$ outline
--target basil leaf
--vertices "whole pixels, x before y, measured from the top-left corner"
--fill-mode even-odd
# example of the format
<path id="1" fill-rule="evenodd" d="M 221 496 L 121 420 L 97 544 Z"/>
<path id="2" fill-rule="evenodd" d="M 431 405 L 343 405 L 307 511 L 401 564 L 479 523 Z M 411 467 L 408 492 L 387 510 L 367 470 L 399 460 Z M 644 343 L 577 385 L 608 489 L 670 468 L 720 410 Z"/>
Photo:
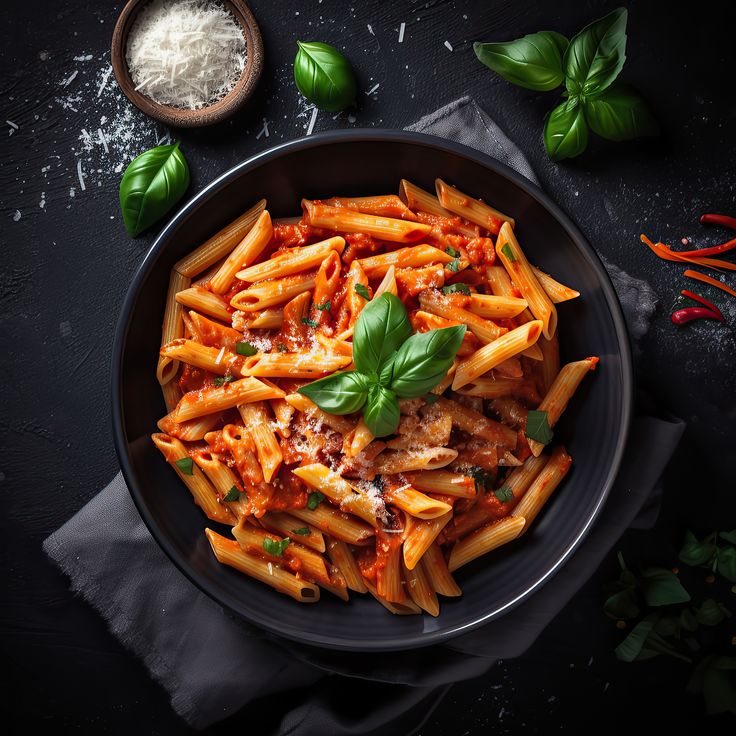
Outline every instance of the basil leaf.
<path id="1" fill-rule="evenodd" d="M 296 529 L 291 530 L 294 534 L 302 536 L 307 536 L 311 534 L 309 527 L 304 526 Z"/>
<path id="2" fill-rule="evenodd" d="M 290 541 L 289 536 L 277 542 L 267 537 L 263 539 L 263 548 L 266 553 L 275 556 L 282 556 Z"/>
<path id="3" fill-rule="evenodd" d="M 218 387 L 231 382 L 235 380 L 235 376 L 231 375 L 226 376 L 218 376 L 214 378 L 214 385 Z"/>
<path id="4" fill-rule="evenodd" d="M 736 582 L 736 548 L 732 547 L 718 550 L 717 565 L 717 569 L 720 574 L 732 582 Z"/>
<path id="5" fill-rule="evenodd" d="M 625 62 L 627 10 L 621 7 L 588 25 L 571 39 L 562 62 L 567 91 L 571 96 L 580 95 L 589 95 L 602 92 L 616 79 Z"/>
<path id="6" fill-rule="evenodd" d="M 451 327 L 432 330 L 425 333 L 411 335 L 398 350 L 393 365 L 393 377 L 390 388 L 401 398 L 414 398 L 422 396 L 432 390 L 447 374 L 462 342 L 466 329 L 465 324 Z"/>
<path id="7" fill-rule="evenodd" d="M 726 532 L 720 532 L 719 537 L 733 544 L 736 544 L 736 529 Z"/>
<path id="8" fill-rule="evenodd" d="M 578 156 L 585 150 L 588 140 L 588 129 L 584 113 L 584 109 L 577 98 L 571 98 L 553 109 L 545 120 L 544 139 L 547 154 L 552 161 L 557 161 Z"/>
<path id="9" fill-rule="evenodd" d="M 482 493 L 490 485 L 495 481 L 495 475 L 478 466 L 472 466 L 465 472 L 474 479 L 474 485 L 477 493 Z"/>
<path id="10" fill-rule="evenodd" d="M 392 391 L 380 385 L 376 385 L 370 388 L 367 402 L 363 412 L 364 421 L 374 437 L 380 437 L 392 434 L 396 431 L 400 418 L 400 410 L 396 394 Z"/>
<path id="11" fill-rule="evenodd" d="M 511 83 L 529 89 L 540 91 L 549 91 L 561 85 L 564 80 L 564 74 L 562 68 L 562 58 L 568 46 L 568 40 L 561 34 L 551 31 L 541 31 L 510 42 L 488 43 L 474 43 L 473 48 L 479 60 Z"/>
<path id="12" fill-rule="evenodd" d="M 193 459 L 190 457 L 184 457 L 175 461 L 175 464 L 183 474 L 188 475 L 193 475 Z"/>
<path id="13" fill-rule="evenodd" d="M 613 619 L 628 619 L 637 617 L 640 611 L 636 595 L 636 591 L 635 587 L 628 587 L 613 594 L 607 598 L 604 604 L 604 612 Z"/>
<path id="14" fill-rule="evenodd" d="M 697 630 L 698 626 L 697 620 L 691 609 L 685 608 L 680 613 L 679 622 L 680 628 L 690 632 Z"/>
<path id="15" fill-rule="evenodd" d="M 660 606 L 690 601 L 690 596 L 681 583 L 678 577 L 670 570 L 662 568 L 649 568 L 642 570 L 640 583 L 645 602 L 650 606 Z"/>
<path id="16" fill-rule="evenodd" d="M 510 245 L 510 244 L 506 243 L 501 247 L 501 251 L 506 257 L 510 262 L 515 262 L 516 258 Z"/>
<path id="17" fill-rule="evenodd" d="M 353 355 L 356 371 L 368 374 L 379 371 L 384 364 L 412 334 L 411 326 L 405 309 L 401 301 L 391 293 L 384 293 L 366 305 L 361 312 L 356 322 L 353 337 Z"/>
<path id="18" fill-rule="evenodd" d="M 248 342 L 237 342 L 236 345 L 236 350 L 237 354 L 245 356 L 251 356 L 257 354 L 258 350 L 257 348 Z"/>
<path id="19" fill-rule="evenodd" d="M 702 692 L 704 697 L 706 710 L 709 715 L 728 712 L 736 715 L 736 657 L 730 657 L 710 655 L 703 658 L 695 669 L 687 687 L 688 692 Z"/>
<path id="20" fill-rule="evenodd" d="M 327 300 L 323 304 L 315 306 L 320 311 L 330 311 L 331 309 L 331 301 Z"/>
<path id="21" fill-rule="evenodd" d="M 693 566 L 707 565 L 712 561 L 717 550 L 716 545 L 711 540 L 712 536 L 707 537 L 700 542 L 692 532 L 688 530 L 685 535 L 685 539 L 683 545 L 678 554 L 679 559 L 686 564 Z"/>
<path id="22" fill-rule="evenodd" d="M 237 487 L 237 486 L 233 485 L 225 495 L 222 500 L 226 502 L 232 502 L 239 501 L 241 497 L 241 493 Z"/>
<path id="23" fill-rule="evenodd" d="M 549 425 L 547 412 L 538 410 L 530 410 L 527 415 L 525 434 L 528 439 L 532 439 L 545 445 L 550 443 L 553 438 L 553 433 Z"/>
<path id="24" fill-rule="evenodd" d="M 615 85 L 598 96 L 586 100 L 584 107 L 586 120 L 591 129 L 603 138 L 615 141 L 622 141 L 644 136 L 651 136 L 659 134 L 659 126 L 643 98 L 630 88 L 623 85 Z"/>
<path id="25" fill-rule="evenodd" d="M 360 296 L 367 301 L 370 301 L 371 297 L 367 287 L 363 284 L 357 283 L 354 287 L 354 291 Z"/>
<path id="26" fill-rule="evenodd" d="M 441 397 L 436 394 L 430 393 L 424 397 L 425 402 L 427 405 L 431 405 L 435 403 Z"/>
<path id="27" fill-rule="evenodd" d="M 318 323 L 317 322 L 306 317 L 302 317 L 301 320 L 302 323 L 307 325 L 313 328 L 317 328 L 318 327 Z"/>
<path id="28" fill-rule="evenodd" d="M 639 656 L 648 638 L 652 632 L 660 616 L 659 612 L 648 615 L 637 624 L 623 641 L 618 645 L 614 651 L 617 658 L 622 661 L 629 662 L 635 661 Z"/>
<path id="29" fill-rule="evenodd" d="M 321 42 L 296 42 L 299 48 L 294 63 L 294 76 L 297 87 L 302 94 L 319 108 L 328 112 L 337 112 L 346 108 L 355 101 L 357 91 L 355 77 L 348 61 L 336 48 Z"/>
<path id="30" fill-rule="evenodd" d="M 697 609 L 695 616 L 698 623 L 708 626 L 715 626 L 731 616 L 731 612 L 723 604 L 719 603 L 709 598 L 704 600 L 699 609 Z"/>
<path id="31" fill-rule="evenodd" d="M 504 503 L 509 503 L 514 497 L 513 490 L 509 486 L 505 486 L 501 488 L 494 490 L 494 494 L 498 500 Z"/>
<path id="32" fill-rule="evenodd" d="M 325 496 L 320 492 L 316 491 L 309 494 L 306 506 L 311 510 L 315 510 L 320 503 L 325 500 Z"/>
<path id="33" fill-rule="evenodd" d="M 360 410 L 366 402 L 369 385 L 368 377 L 359 372 L 351 371 L 349 372 L 336 373 L 308 384 L 298 389 L 298 393 L 305 395 L 324 411 L 331 414 L 340 415 L 349 414 Z"/>
<path id="34" fill-rule="evenodd" d="M 456 273 L 460 270 L 460 262 L 458 258 L 454 258 L 452 261 L 445 265 L 445 268 L 451 272 Z"/>
<path id="35" fill-rule="evenodd" d="M 378 377 L 378 383 L 383 386 L 389 387 L 393 377 L 393 357 L 387 360 L 381 368 Z"/>
<path id="36" fill-rule="evenodd" d="M 445 249 L 446 253 L 454 258 L 456 258 L 460 256 L 460 252 L 451 246 L 447 246 Z"/>
<path id="37" fill-rule="evenodd" d="M 121 180 L 119 196 L 123 222 L 129 235 L 135 237 L 163 217 L 184 194 L 189 185 L 190 178 L 188 165 L 179 147 L 179 142 L 170 145 L 158 146 L 147 151 L 134 158 L 126 169 Z"/>
<path id="38" fill-rule="evenodd" d="M 470 297 L 471 291 L 468 285 L 463 283 L 456 283 L 451 285 L 443 286 L 441 290 L 445 294 L 460 293 Z"/>

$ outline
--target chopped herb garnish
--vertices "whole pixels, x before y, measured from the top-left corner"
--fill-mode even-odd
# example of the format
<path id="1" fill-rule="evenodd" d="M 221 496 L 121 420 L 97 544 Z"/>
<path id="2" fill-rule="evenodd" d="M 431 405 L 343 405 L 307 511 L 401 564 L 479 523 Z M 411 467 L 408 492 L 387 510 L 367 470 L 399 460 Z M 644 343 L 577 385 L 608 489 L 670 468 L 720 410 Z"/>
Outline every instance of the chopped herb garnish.
<path id="1" fill-rule="evenodd" d="M 498 500 L 504 503 L 510 502 L 514 497 L 513 490 L 508 486 L 503 486 L 502 488 L 494 490 L 494 493 Z"/>
<path id="2" fill-rule="evenodd" d="M 506 257 L 510 262 L 514 262 L 517 259 L 508 243 L 501 246 L 501 251 Z"/>
<path id="3" fill-rule="evenodd" d="M 428 394 L 424 397 L 426 404 L 430 405 L 435 403 L 440 397 L 436 394 L 429 393 L 431 394 Z"/>
<path id="4" fill-rule="evenodd" d="M 286 352 L 289 350 L 288 349 L 287 345 L 283 343 L 279 343 L 277 347 L 280 353 L 281 352 Z"/>
<path id="5" fill-rule="evenodd" d="M 495 478 L 494 474 L 490 473 L 484 469 L 478 466 L 473 466 L 468 469 L 468 474 L 474 479 L 476 492 L 481 492 L 494 482 Z"/>
<path id="6" fill-rule="evenodd" d="M 459 293 L 468 296 L 472 295 L 470 289 L 468 285 L 463 283 L 457 283 L 441 287 L 444 294 L 448 294 Z"/>
<path id="7" fill-rule="evenodd" d="M 223 497 L 223 501 L 230 502 L 239 501 L 241 497 L 241 493 L 237 486 L 233 485 L 229 490 L 225 496 Z"/>
<path id="8" fill-rule="evenodd" d="M 313 328 L 317 328 L 318 327 L 318 323 L 317 322 L 306 317 L 302 317 L 301 320 L 302 323 L 307 325 Z"/>
<path id="9" fill-rule="evenodd" d="M 325 498 L 324 494 L 320 492 L 313 492 L 309 494 L 307 504 L 307 508 L 314 511 L 317 507 Z"/>
<path id="10" fill-rule="evenodd" d="M 309 528 L 305 526 L 305 527 L 298 528 L 296 529 L 291 529 L 292 533 L 303 536 L 307 536 L 311 533 Z"/>
<path id="11" fill-rule="evenodd" d="M 174 462 L 177 467 L 178 467 L 181 472 L 187 475 L 193 475 L 193 459 L 190 457 L 183 457 Z"/>
<path id="12" fill-rule="evenodd" d="M 362 284 L 355 284 L 354 288 L 355 292 L 365 300 L 369 301 L 371 297 L 368 290 L 366 286 Z"/>
<path id="13" fill-rule="evenodd" d="M 221 386 L 226 383 L 229 383 L 235 380 L 235 376 L 231 375 L 222 377 L 222 376 L 215 377 L 214 382 L 214 386 Z"/>
<path id="14" fill-rule="evenodd" d="M 446 264 L 446 269 L 456 274 L 460 269 L 460 262 L 458 258 L 454 258 L 450 263 Z"/>
<path id="15" fill-rule="evenodd" d="M 446 253 L 456 259 L 459 255 L 460 257 L 460 252 L 450 246 L 448 246 L 445 250 Z"/>
<path id="16" fill-rule="evenodd" d="M 316 308 L 320 311 L 330 311 L 331 309 L 331 301 L 327 300 L 322 304 L 317 306 Z"/>
<path id="17" fill-rule="evenodd" d="M 548 420 L 547 412 L 538 410 L 530 410 L 527 417 L 525 433 L 526 437 L 546 445 L 553 439 L 553 433 L 549 425 Z"/>
<path id="18" fill-rule="evenodd" d="M 258 352 L 257 348 L 248 342 L 236 342 L 236 350 L 237 354 L 245 356 L 250 356 L 254 355 Z"/>
<path id="19" fill-rule="evenodd" d="M 266 553 L 276 556 L 282 556 L 290 541 L 289 536 L 277 542 L 267 537 L 263 541 L 263 548 Z"/>

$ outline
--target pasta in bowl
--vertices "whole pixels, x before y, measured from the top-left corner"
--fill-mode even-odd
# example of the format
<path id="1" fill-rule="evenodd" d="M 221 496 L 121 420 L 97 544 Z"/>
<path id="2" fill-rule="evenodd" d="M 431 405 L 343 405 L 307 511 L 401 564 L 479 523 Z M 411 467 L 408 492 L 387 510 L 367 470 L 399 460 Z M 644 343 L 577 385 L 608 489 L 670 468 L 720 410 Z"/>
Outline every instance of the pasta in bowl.
<path id="1" fill-rule="evenodd" d="M 302 215 L 273 219 L 264 199 L 175 264 L 170 275 L 156 375 L 168 410 L 151 438 L 209 520 L 221 526 L 203 530 L 216 560 L 300 602 L 317 603 L 323 590 L 345 601 L 355 594 L 370 594 L 391 613 L 440 615 L 440 600 L 462 595 L 454 571 L 524 535 L 569 471 L 573 459 L 552 431 L 587 373 L 596 369 L 598 357 L 583 357 L 561 366 L 558 331 L 564 332 L 564 304 L 581 296 L 530 262 L 515 233 L 515 219 L 438 178 L 433 194 L 402 178 L 398 193 L 302 201 Z"/>

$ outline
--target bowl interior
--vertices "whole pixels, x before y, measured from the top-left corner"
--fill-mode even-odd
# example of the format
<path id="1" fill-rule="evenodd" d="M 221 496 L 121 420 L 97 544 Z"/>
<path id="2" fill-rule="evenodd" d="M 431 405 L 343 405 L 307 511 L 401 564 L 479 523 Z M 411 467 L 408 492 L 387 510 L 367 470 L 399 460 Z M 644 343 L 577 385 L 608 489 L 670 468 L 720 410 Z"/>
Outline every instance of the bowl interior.
<path id="1" fill-rule="evenodd" d="M 577 545 L 599 511 L 617 471 L 628 428 L 632 382 L 628 342 L 618 302 L 599 260 L 569 221 L 538 189 L 504 166 L 469 149 L 431 137 L 387 131 L 352 131 L 319 136 L 278 147 L 232 169 L 190 201 L 165 229 L 148 254 L 131 287 L 118 327 L 113 368 L 113 396 L 116 443 L 127 483 L 152 534 L 181 569 L 209 595 L 244 618 L 271 631 L 302 642 L 334 648 L 358 650 L 401 649 L 432 644 L 461 633 L 503 614 L 549 578 Z M 347 604 L 325 593 L 318 605 L 301 605 L 216 562 L 202 531 L 209 524 L 149 439 L 165 409 L 155 375 L 163 311 L 170 269 L 176 261 L 264 196 L 273 217 L 299 214 L 301 198 L 395 193 L 402 176 L 431 191 L 438 176 L 516 218 L 518 239 L 533 263 L 581 292 L 581 299 L 558 306 L 562 362 L 597 354 L 601 358 L 598 370 L 585 380 L 555 431 L 556 441 L 565 443 L 573 458 L 573 468 L 526 536 L 459 570 L 456 577 L 464 593 L 459 599 L 442 599 L 440 616 L 392 616 L 371 598 L 357 595 Z"/>

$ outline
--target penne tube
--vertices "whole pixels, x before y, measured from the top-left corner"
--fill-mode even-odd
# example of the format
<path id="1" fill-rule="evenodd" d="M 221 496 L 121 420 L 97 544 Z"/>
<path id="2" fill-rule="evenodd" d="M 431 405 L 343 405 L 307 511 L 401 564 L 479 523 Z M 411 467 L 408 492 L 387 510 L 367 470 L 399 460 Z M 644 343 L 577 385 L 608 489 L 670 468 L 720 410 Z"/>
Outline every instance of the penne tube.
<path id="1" fill-rule="evenodd" d="M 273 228 L 268 210 L 263 210 L 253 226 L 228 256 L 215 274 L 211 278 L 208 285 L 211 291 L 217 294 L 223 294 L 230 289 L 238 271 L 254 262 L 262 252 L 273 236 Z"/>
<path id="2" fill-rule="evenodd" d="M 402 581 L 402 553 L 400 544 L 390 543 L 384 545 L 384 565 L 376 565 L 376 592 L 379 597 L 392 603 L 401 603 L 407 600 Z M 380 536 L 377 545 L 382 544 Z"/>
<path id="3" fill-rule="evenodd" d="M 290 426 L 291 420 L 295 411 L 294 407 L 283 399 L 271 399 L 269 402 L 274 415 L 276 419 L 275 428 L 278 434 L 285 439 L 291 436 L 291 431 Z"/>
<path id="4" fill-rule="evenodd" d="M 221 419 L 220 414 L 212 414 L 187 421 L 179 423 L 176 422 L 174 417 L 176 409 L 174 406 L 174 410 L 159 420 L 157 424 L 158 428 L 163 432 L 183 441 L 198 441 L 204 439 L 205 434 L 212 430 Z"/>
<path id="5" fill-rule="evenodd" d="M 504 518 L 477 530 L 455 544 L 451 551 L 448 566 L 449 571 L 453 572 L 460 567 L 485 554 L 517 538 L 521 533 L 526 522 L 523 516 L 518 515 Z"/>
<path id="6" fill-rule="evenodd" d="M 574 299 L 580 296 L 579 292 L 562 284 L 546 273 L 531 265 L 532 271 L 543 288 L 551 300 L 555 304 Z"/>
<path id="7" fill-rule="evenodd" d="M 272 563 L 254 555 L 244 552 L 236 540 L 227 539 L 210 529 L 205 529 L 206 534 L 217 560 L 221 563 L 232 567 L 243 573 L 264 583 L 302 603 L 309 603 L 318 602 L 320 595 L 319 588 L 314 584 L 302 579 Z"/>
<path id="8" fill-rule="evenodd" d="M 543 325 L 543 334 L 548 340 L 555 333 L 557 325 L 557 313 L 556 308 L 539 282 L 516 238 L 510 225 L 503 223 L 496 242 L 496 252 L 515 285 L 527 303 L 530 311 L 536 319 L 541 320 Z"/>
<path id="9" fill-rule="evenodd" d="M 176 299 L 177 293 L 189 288 L 191 280 L 175 270 L 171 272 L 164 314 L 161 345 L 163 346 L 173 340 L 184 337 L 184 324 L 182 316 L 182 306 Z M 159 383 L 163 385 L 174 378 L 179 368 L 179 362 L 171 357 L 160 355 L 156 373 Z"/>
<path id="10" fill-rule="evenodd" d="M 327 355 L 311 353 L 280 353 L 261 353 L 245 358 L 242 365 L 242 375 L 249 376 L 275 378 L 285 377 L 296 378 L 315 379 L 335 372 L 346 367 L 352 363 L 352 355 Z"/>
<path id="11" fill-rule="evenodd" d="M 366 257 L 358 261 L 369 279 L 383 278 L 391 266 L 398 268 L 415 268 L 425 266 L 434 263 L 444 264 L 452 261 L 453 257 L 441 250 L 430 245 L 416 245 L 377 255 Z"/>
<path id="12" fill-rule="evenodd" d="M 443 515 L 452 510 L 450 505 L 442 501 L 433 498 L 411 487 L 394 488 L 385 490 L 383 496 L 386 502 L 419 519 L 432 519 Z"/>
<path id="13" fill-rule="evenodd" d="M 326 543 L 327 549 L 327 553 L 331 561 L 341 572 L 346 582 L 348 589 L 353 590 L 359 593 L 364 593 L 368 590 L 356 560 L 350 548 L 345 542 L 338 539 L 328 538 Z"/>
<path id="14" fill-rule="evenodd" d="M 373 441 L 374 437 L 368 428 L 362 416 L 356 426 L 344 435 L 343 448 L 343 452 L 347 457 L 352 458 L 357 456 L 361 452 Z"/>
<path id="15" fill-rule="evenodd" d="M 475 379 L 470 383 L 464 386 L 456 392 L 462 395 L 491 399 L 515 395 L 523 382 L 519 379 L 491 376 L 489 377 L 483 376 Z"/>
<path id="16" fill-rule="evenodd" d="M 483 318 L 472 312 L 454 305 L 453 300 L 435 290 L 428 289 L 419 295 L 419 301 L 422 308 L 441 317 L 464 324 L 482 343 L 487 344 L 492 342 L 502 335 L 508 332 L 507 328 L 500 327 L 493 322 Z"/>
<path id="17" fill-rule="evenodd" d="M 215 490 L 198 466 L 191 462 L 191 473 L 177 465 L 177 461 L 185 460 L 191 460 L 186 448 L 178 439 L 165 434 L 156 433 L 152 435 L 153 442 L 190 491 L 196 504 L 201 508 L 209 519 L 231 525 L 235 523 L 235 518 L 229 510 L 220 504 Z"/>
<path id="18" fill-rule="evenodd" d="M 315 273 L 309 274 L 299 274 L 269 281 L 260 282 L 239 292 L 231 299 L 230 304 L 235 309 L 249 313 L 260 311 L 287 302 L 302 293 L 313 289 L 315 285 Z"/>
<path id="19" fill-rule="evenodd" d="M 323 324 L 332 310 L 332 302 L 340 284 L 341 268 L 342 263 L 340 257 L 336 251 L 332 250 L 322 262 L 317 271 L 315 278 L 315 285 L 313 295 L 313 304 L 316 309 L 313 316 L 319 325 Z"/>
<path id="20" fill-rule="evenodd" d="M 195 277 L 231 253 L 237 244 L 247 235 L 266 207 L 266 200 L 262 198 L 259 202 L 234 221 L 219 231 L 200 246 L 175 264 L 174 269 L 184 276 L 191 278 Z"/>
<path id="21" fill-rule="evenodd" d="M 232 489 L 242 490 L 242 484 L 231 469 L 208 450 L 196 451 L 193 457 L 194 461 L 203 472 L 214 488 L 220 503 L 231 511 L 238 521 L 245 519 L 251 514 L 247 498 L 243 495 L 235 501 L 227 502 L 223 500 Z"/>
<path id="22" fill-rule="evenodd" d="M 253 377 L 247 377 L 221 386 L 192 391 L 184 395 L 177 406 L 174 421 L 180 422 L 227 409 L 234 408 L 239 404 L 275 398 L 284 398 L 284 392 L 277 388 L 269 386 Z"/>
<path id="23" fill-rule="evenodd" d="M 385 293 L 389 293 L 398 296 L 398 289 L 396 281 L 396 270 L 394 265 L 391 265 L 387 270 L 379 286 L 377 287 L 373 297 L 374 299 Z"/>
<path id="24" fill-rule="evenodd" d="M 357 520 L 323 502 L 313 510 L 306 508 L 289 510 L 289 514 L 319 529 L 328 535 L 354 545 L 363 545 L 369 543 L 375 532 L 374 528 L 362 521 Z"/>
<path id="25" fill-rule="evenodd" d="M 406 517 L 406 528 L 403 547 L 403 556 L 404 562 L 409 569 L 413 569 L 437 538 L 439 534 L 452 518 L 451 511 L 442 516 L 428 520 L 418 520 L 410 516 Z"/>
<path id="26" fill-rule="evenodd" d="M 355 323 L 366 303 L 366 298 L 355 290 L 358 285 L 364 286 L 370 295 L 370 289 L 368 279 L 359 260 L 354 260 L 351 264 L 345 280 L 344 295 L 336 320 L 337 339 L 346 340 L 352 336 Z"/>
<path id="27" fill-rule="evenodd" d="M 357 487 L 353 486 L 338 474 L 320 463 L 314 463 L 293 469 L 292 473 L 303 481 L 308 487 L 321 492 L 343 511 L 354 515 L 365 521 L 375 528 L 379 527 L 377 515 L 383 511 L 383 502 L 379 499 L 371 498 Z"/>
<path id="28" fill-rule="evenodd" d="M 426 551 L 421 560 L 430 582 L 435 591 L 440 595 L 448 597 L 456 597 L 461 596 L 462 592 L 449 571 L 447 564 L 438 543 L 433 543 Z"/>
<path id="29" fill-rule="evenodd" d="M 390 612 L 396 615 L 410 615 L 421 614 L 421 609 L 411 599 L 406 599 L 401 602 L 391 602 L 382 597 L 378 594 L 375 586 L 366 580 L 365 584 L 370 594 Z"/>
<path id="30" fill-rule="evenodd" d="M 474 436 L 505 447 L 514 448 L 517 442 L 517 432 L 512 428 L 488 418 L 483 414 L 455 401 L 440 396 L 434 405 L 437 409 L 451 417 L 454 426 Z"/>
<path id="31" fill-rule="evenodd" d="M 366 214 L 338 207 L 332 207 L 303 199 L 302 205 L 306 222 L 312 226 L 345 233 L 363 233 L 384 241 L 404 243 L 411 243 L 419 241 L 431 231 L 431 227 L 414 221 L 391 218 Z"/>
<path id="32" fill-rule="evenodd" d="M 264 481 L 269 484 L 280 468 L 283 458 L 282 452 L 273 430 L 271 418 L 264 401 L 260 401 L 238 405 L 237 408 L 245 426 L 248 430 L 255 444 L 257 456 L 263 472 Z"/>
<path id="33" fill-rule="evenodd" d="M 322 200 L 322 204 L 332 207 L 341 207 L 363 213 L 383 217 L 388 217 L 416 221 L 416 216 L 397 195 L 379 195 L 377 196 L 356 197 L 350 198 L 338 197 Z"/>
<path id="34" fill-rule="evenodd" d="M 525 310 L 528 304 L 524 299 L 508 296 L 498 296 L 472 293 L 470 297 L 470 302 L 468 310 L 486 319 L 511 318 L 515 317 Z"/>
<path id="35" fill-rule="evenodd" d="M 402 561 L 402 571 L 406 589 L 412 601 L 423 610 L 435 617 L 439 615 L 439 603 L 433 586 L 425 570 L 422 559 L 411 571 L 410 571 Z"/>
<path id="36" fill-rule="evenodd" d="M 344 436 L 352 430 L 353 424 L 350 420 L 342 416 L 333 415 L 323 411 L 316 406 L 312 401 L 302 394 L 296 393 L 285 396 L 285 400 L 296 409 L 306 414 L 309 418 L 322 423 Z"/>
<path id="37" fill-rule="evenodd" d="M 549 341 L 543 337 L 540 338 L 537 344 L 541 351 L 542 355 L 542 383 L 545 392 L 548 392 L 558 375 L 560 370 L 559 342 L 556 332 Z"/>
<path id="38" fill-rule="evenodd" d="M 522 531 L 526 531 L 553 492 L 568 472 L 572 463 L 572 459 L 563 447 L 556 447 L 545 465 L 511 513 L 512 516 L 524 517 L 525 521 Z"/>
<path id="39" fill-rule="evenodd" d="M 430 471 L 417 471 L 406 475 L 407 479 L 416 489 L 426 493 L 437 493 L 462 498 L 475 498 L 476 494 L 474 478 L 445 470 L 432 470 Z"/>
<path id="40" fill-rule="evenodd" d="M 270 279 L 279 278 L 317 267 L 334 251 L 341 255 L 345 247 L 345 242 L 342 237 L 336 236 L 309 246 L 291 248 L 260 263 L 251 266 L 238 272 L 235 276 L 240 280 L 252 283 Z"/>
<path id="41" fill-rule="evenodd" d="M 300 544 L 321 553 L 325 552 L 326 548 L 325 538 L 321 531 L 315 527 L 307 524 L 286 512 L 268 511 L 258 520 L 263 527 L 284 537 L 298 538 Z M 304 531 L 309 532 L 304 535 Z"/>
<path id="42" fill-rule="evenodd" d="M 435 182 L 437 197 L 442 207 L 470 222 L 476 224 L 494 234 L 498 233 L 502 225 L 507 222 L 512 229 L 515 225 L 514 219 L 496 210 L 480 200 L 472 198 L 455 188 L 447 184 L 439 178 Z"/>
<path id="43" fill-rule="evenodd" d="M 353 346 L 351 342 L 335 339 L 318 332 L 314 336 L 314 340 L 323 348 L 326 353 L 336 357 L 342 356 L 349 357 L 352 363 Z"/>
<path id="44" fill-rule="evenodd" d="M 417 470 L 430 470 L 444 467 L 453 461 L 458 455 L 457 450 L 443 447 L 436 447 L 414 450 L 383 451 L 375 460 L 374 465 L 375 471 L 380 474 L 394 474 Z"/>
<path id="45" fill-rule="evenodd" d="M 576 391 L 585 375 L 596 368 L 599 358 L 591 357 L 580 361 L 569 363 L 562 367 L 547 393 L 538 407 L 538 411 L 544 411 L 547 415 L 547 422 L 550 428 L 553 428 L 565 410 L 568 403 Z M 529 446 L 534 455 L 538 456 L 545 446 L 533 439 L 528 439 Z"/>
<path id="46" fill-rule="evenodd" d="M 194 286 L 176 293 L 176 301 L 186 307 L 224 322 L 230 324 L 232 316 L 227 303 L 222 297 L 213 293 L 202 287 Z"/>
<path id="47" fill-rule="evenodd" d="M 444 217 L 451 218 L 457 215 L 441 205 L 439 199 L 434 195 L 424 190 L 405 179 L 401 179 L 400 186 L 399 195 L 411 210 L 419 210 L 428 213 Z"/>
<path id="48" fill-rule="evenodd" d="M 280 308 L 269 308 L 261 311 L 247 313 L 240 311 L 236 311 L 232 316 L 233 323 L 240 329 L 281 329 L 283 322 L 283 310 Z"/>
<path id="49" fill-rule="evenodd" d="M 241 367 L 243 363 L 243 358 L 237 354 L 224 350 L 226 348 L 208 347 L 192 340 L 179 338 L 165 345 L 161 348 L 160 354 L 222 376 L 229 374 L 241 375 Z"/>
<path id="50" fill-rule="evenodd" d="M 492 369 L 500 366 L 507 360 L 517 355 L 536 342 L 542 333 L 543 324 L 539 319 L 520 326 L 508 332 L 492 342 L 482 347 L 472 355 L 460 362 L 456 369 L 452 385 L 453 391 L 461 388 Z"/>
<path id="51" fill-rule="evenodd" d="M 178 383 L 178 381 L 169 381 L 161 386 L 163 396 L 167 411 L 171 412 L 175 410 L 183 395 Z"/>
<path id="52" fill-rule="evenodd" d="M 235 351 L 237 343 L 243 341 L 243 334 L 237 330 L 214 321 L 192 310 L 186 314 L 190 331 L 190 339 L 206 346 L 220 348 L 224 346 L 226 350 Z"/>

